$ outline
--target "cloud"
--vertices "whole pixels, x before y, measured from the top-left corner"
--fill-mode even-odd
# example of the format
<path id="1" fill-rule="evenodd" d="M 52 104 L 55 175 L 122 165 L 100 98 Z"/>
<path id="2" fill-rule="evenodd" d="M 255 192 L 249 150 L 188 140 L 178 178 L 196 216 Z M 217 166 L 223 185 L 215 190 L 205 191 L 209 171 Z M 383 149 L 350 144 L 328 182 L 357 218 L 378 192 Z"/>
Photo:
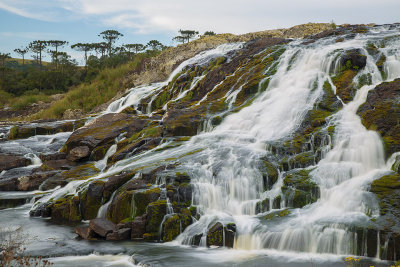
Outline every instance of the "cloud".
<path id="1" fill-rule="evenodd" d="M 143 34 L 155 34 L 169 32 L 175 32 L 181 28 L 196 29 L 202 32 L 208 30 L 219 32 L 243 33 L 267 29 L 287 27 L 297 24 L 311 22 L 328 22 L 333 20 L 337 23 L 364 23 L 371 22 L 384 23 L 395 22 L 398 16 L 395 11 L 400 9 L 400 0 L 324 0 L 282 0 L 278 1 L 266 0 L 208 0 L 198 1 L 176 0 L 153 0 L 149 1 L 141 0 L 49 0 L 2 0 L 1 8 L 22 16 L 44 20 L 59 20 L 69 14 L 69 18 L 80 19 L 89 18 L 104 26 L 128 29 L 133 32 Z"/>

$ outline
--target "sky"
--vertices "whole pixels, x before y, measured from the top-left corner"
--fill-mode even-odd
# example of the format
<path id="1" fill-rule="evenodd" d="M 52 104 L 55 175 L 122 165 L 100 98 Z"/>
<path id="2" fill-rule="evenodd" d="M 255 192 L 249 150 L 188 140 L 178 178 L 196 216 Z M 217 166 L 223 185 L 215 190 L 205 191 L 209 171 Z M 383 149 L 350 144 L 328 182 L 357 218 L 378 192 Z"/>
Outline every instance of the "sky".
<path id="1" fill-rule="evenodd" d="M 26 47 L 33 40 L 67 40 L 70 45 L 79 42 L 87 43 L 103 41 L 97 34 L 105 30 L 114 29 L 124 34 L 116 44 L 141 43 L 146 44 L 149 40 L 156 39 L 169 46 L 177 44 L 171 40 L 177 35 L 179 29 L 186 29 L 197 30 L 201 33 L 208 31 L 213 31 L 217 33 L 231 33 L 238 34 L 278 28 L 285 28 L 300 24 L 311 22 L 334 22 L 338 24 L 349 23 L 353 24 L 370 23 L 375 23 L 379 24 L 400 22 L 400 0 L 264 0 L 204 0 L 200 1 L 186 0 L 0 0 L 0 53 L 10 53 L 14 57 L 19 57 L 12 51 L 16 48 Z M 64 51 L 68 52 L 82 64 L 82 54 L 65 46 Z M 44 60 L 49 59 L 49 55 Z"/>

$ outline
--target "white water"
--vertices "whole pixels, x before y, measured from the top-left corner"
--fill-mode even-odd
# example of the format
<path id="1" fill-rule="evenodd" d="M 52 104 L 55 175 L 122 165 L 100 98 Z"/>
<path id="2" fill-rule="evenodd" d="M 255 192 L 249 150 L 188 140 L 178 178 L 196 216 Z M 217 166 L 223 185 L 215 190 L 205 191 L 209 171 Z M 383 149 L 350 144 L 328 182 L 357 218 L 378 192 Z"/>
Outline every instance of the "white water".
<path id="1" fill-rule="evenodd" d="M 339 49 L 348 49 L 359 48 L 366 53 L 364 49 L 368 38 L 360 37 L 337 44 L 331 40 L 323 40 L 313 46 L 303 47 L 293 44 L 288 46 L 286 52 L 282 55 L 278 71 L 271 81 L 266 91 L 250 106 L 226 118 L 221 125 L 212 132 L 193 137 L 190 145 L 202 143 L 207 149 L 202 152 L 202 165 L 197 158 L 195 162 L 188 162 L 185 166 L 189 171 L 195 191 L 193 201 L 203 213 L 201 219 L 189 227 L 176 239 L 181 244 L 191 244 L 194 234 L 204 233 L 217 221 L 225 222 L 235 222 L 238 229 L 235 245 L 236 249 L 260 249 L 271 248 L 286 251 L 299 251 L 315 253 L 354 254 L 356 244 L 353 236 L 344 225 L 356 222 L 368 222 L 370 217 L 379 215 L 379 209 L 372 195 L 365 191 L 367 185 L 390 170 L 385 163 L 382 142 L 377 133 L 365 129 L 356 113 L 357 109 L 366 99 L 368 91 L 382 82 L 382 78 L 372 58 L 368 56 L 367 65 L 361 73 L 371 73 L 373 85 L 360 88 L 353 101 L 346 105 L 330 120 L 336 127 L 332 150 L 328 152 L 311 173 L 312 177 L 321 189 L 321 197 L 317 202 L 302 209 L 292 210 L 292 214 L 277 224 L 267 224 L 254 214 L 256 200 L 262 200 L 263 192 L 262 175 L 258 168 L 258 159 L 265 154 L 265 142 L 276 141 L 289 136 L 300 124 L 305 114 L 322 94 L 322 85 L 329 77 L 329 69 L 331 65 L 337 65 L 334 61 Z M 385 66 L 390 80 L 400 77 L 399 44 L 394 42 L 386 45 L 386 51 L 391 51 Z M 288 72 L 289 58 L 299 52 L 295 62 Z M 316 89 L 312 89 L 313 81 L 319 81 Z"/>

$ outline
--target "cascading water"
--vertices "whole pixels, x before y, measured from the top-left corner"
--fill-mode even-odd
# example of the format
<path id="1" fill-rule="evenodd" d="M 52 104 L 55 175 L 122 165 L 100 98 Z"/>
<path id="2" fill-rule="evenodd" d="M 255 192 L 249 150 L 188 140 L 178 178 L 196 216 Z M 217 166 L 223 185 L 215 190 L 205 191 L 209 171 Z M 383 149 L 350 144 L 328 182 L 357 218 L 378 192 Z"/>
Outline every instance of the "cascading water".
<path id="1" fill-rule="evenodd" d="M 359 222 L 368 222 L 371 216 L 377 215 L 379 210 L 377 204 L 365 189 L 373 180 L 388 172 L 388 168 L 385 163 L 382 142 L 376 132 L 366 130 L 356 113 L 357 109 L 366 99 L 368 91 L 383 81 L 382 77 L 372 58 L 364 49 L 368 40 L 374 40 L 375 34 L 371 36 L 357 38 L 336 44 L 332 39 L 324 40 L 313 45 L 304 47 L 296 43 L 288 45 L 286 52 L 282 55 L 277 73 L 273 77 L 265 93 L 261 94 L 252 105 L 226 118 L 221 125 L 211 132 L 202 134 L 191 139 L 193 143 L 203 143 L 206 148 L 194 162 L 189 162 L 182 168 L 190 173 L 195 192 L 193 202 L 200 210 L 202 215 L 199 221 L 191 225 L 177 239 L 178 243 L 191 244 L 194 235 L 207 234 L 207 230 L 215 222 L 233 222 L 237 225 L 236 249 L 260 249 L 271 248 L 281 250 L 342 254 L 356 254 L 356 239 L 347 226 Z M 260 173 L 258 159 L 266 154 L 265 143 L 285 138 L 291 134 L 300 124 L 307 110 L 311 109 L 321 95 L 323 82 L 327 80 L 332 84 L 330 77 L 330 67 L 335 65 L 339 51 L 360 48 L 367 57 L 367 65 L 359 75 L 369 73 L 372 78 L 372 85 L 366 85 L 360 88 L 353 100 L 331 118 L 331 124 L 336 126 L 332 149 L 326 155 L 309 174 L 320 188 L 321 196 L 317 202 L 295 211 L 277 224 L 267 224 L 255 216 L 255 205 L 263 196 L 262 174 Z M 385 65 L 389 80 L 400 77 L 398 52 L 399 44 L 393 43 L 384 49 L 383 53 L 390 51 L 389 60 Z M 271 196 L 281 193 L 274 188 L 263 194 Z M 289 61 L 293 55 L 297 56 L 295 62 L 289 67 Z M 384 34 L 377 33 L 380 39 Z M 314 81 L 318 81 L 317 87 L 314 86 Z M 200 157 L 203 164 L 198 164 Z"/>

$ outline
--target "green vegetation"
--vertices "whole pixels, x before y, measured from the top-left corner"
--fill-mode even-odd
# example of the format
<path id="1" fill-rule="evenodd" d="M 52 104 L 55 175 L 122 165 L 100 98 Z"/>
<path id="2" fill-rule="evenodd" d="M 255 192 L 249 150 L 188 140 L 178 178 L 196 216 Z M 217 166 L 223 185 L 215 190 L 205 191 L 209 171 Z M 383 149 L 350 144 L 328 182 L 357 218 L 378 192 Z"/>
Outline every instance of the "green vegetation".
<path id="1" fill-rule="evenodd" d="M 50 95 L 62 93 L 66 93 L 65 97 L 57 102 L 48 110 L 42 112 L 31 118 L 61 118 L 65 109 L 80 109 L 86 112 L 114 97 L 118 91 L 124 89 L 122 79 L 131 71 L 145 58 L 158 55 L 165 46 L 156 40 L 149 41 L 147 45 L 139 44 L 126 44 L 120 47 L 114 45 L 116 40 L 124 35 L 114 30 L 108 30 L 98 34 L 106 41 L 97 43 L 80 43 L 72 44 L 71 48 L 84 53 L 85 67 L 78 66 L 78 62 L 61 49 L 69 43 L 67 41 L 57 40 L 46 41 L 42 40 L 37 40 L 30 43 L 26 47 L 15 49 L 14 52 L 20 55 L 23 59 L 11 59 L 9 53 L 0 53 L 0 108 L 7 106 L 14 110 L 24 109 L 33 103 L 41 102 L 50 102 Z M 29 52 L 33 53 L 32 60 L 25 59 L 25 55 Z M 46 54 L 50 56 L 51 62 L 42 61 Z M 96 56 L 90 53 L 96 51 Z M 142 52 L 147 48 L 146 54 Z"/>

